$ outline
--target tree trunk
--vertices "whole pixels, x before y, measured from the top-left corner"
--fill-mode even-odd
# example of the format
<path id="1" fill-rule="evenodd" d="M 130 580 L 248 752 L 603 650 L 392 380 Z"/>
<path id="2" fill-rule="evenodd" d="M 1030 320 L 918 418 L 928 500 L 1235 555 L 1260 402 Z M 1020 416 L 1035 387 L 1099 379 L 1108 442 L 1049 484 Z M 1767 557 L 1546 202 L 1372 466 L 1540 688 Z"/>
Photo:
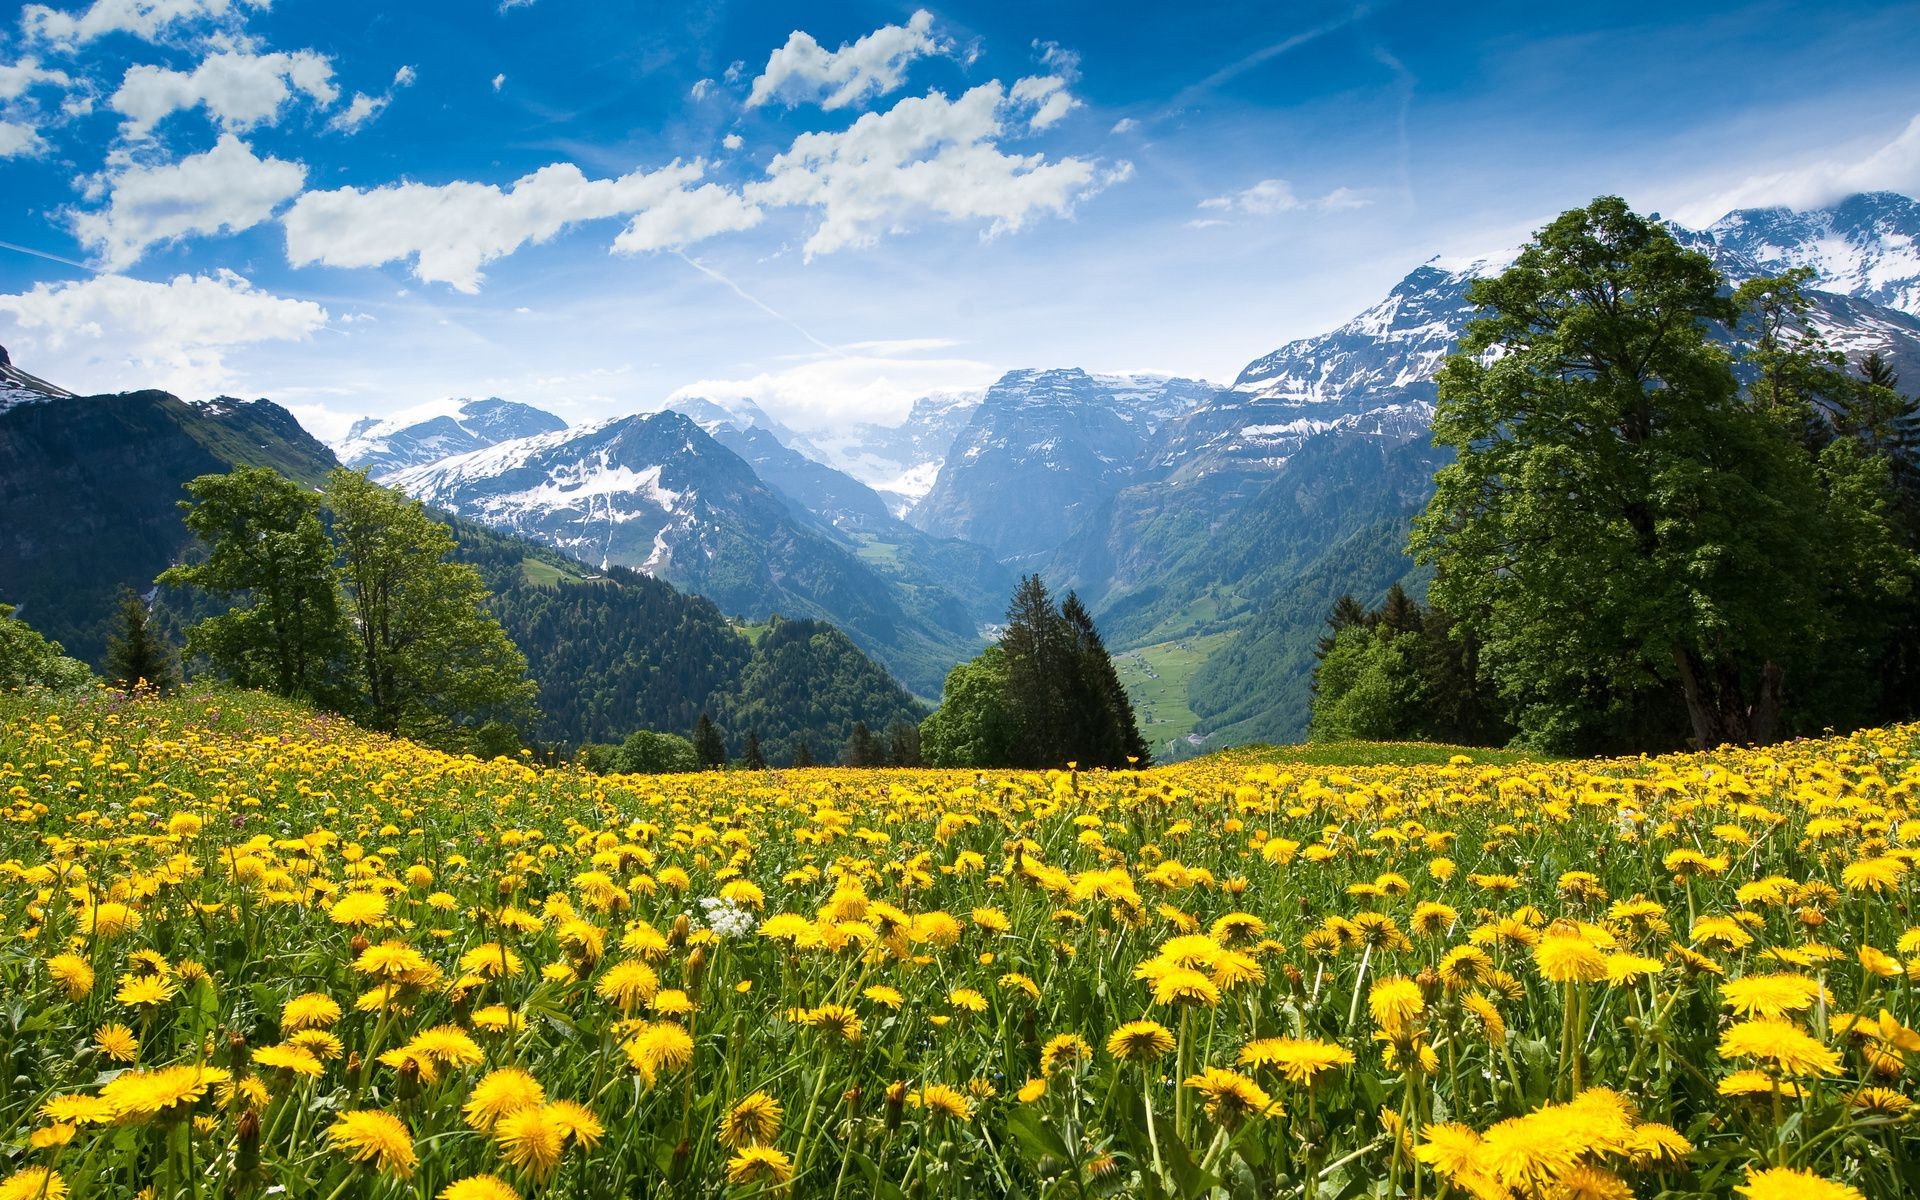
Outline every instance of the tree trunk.
<path id="1" fill-rule="evenodd" d="M 1676 642 L 1672 650 L 1697 748 L 1708 751 L 1724 744 L 1755 745 L 1778 741 L 1785 673 L 1779 665 L 1769 660 L 1761 665 L 1758 687 L 1751 705 L 1747 702 L 1739 668 L 1730 663 L 1708 668 L 1694 652 Z"/>

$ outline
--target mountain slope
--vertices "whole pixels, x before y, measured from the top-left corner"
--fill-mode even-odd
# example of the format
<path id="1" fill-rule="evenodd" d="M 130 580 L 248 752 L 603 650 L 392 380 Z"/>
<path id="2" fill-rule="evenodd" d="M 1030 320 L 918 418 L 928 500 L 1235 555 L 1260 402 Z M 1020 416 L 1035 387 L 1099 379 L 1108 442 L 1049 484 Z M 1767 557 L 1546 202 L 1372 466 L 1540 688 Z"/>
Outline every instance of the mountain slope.
<path id="1" fill-rule="evenodd" d="M 378 421 L 370 417 L 357 421 L 335 451 L 346 466 L 369 471 L 375 477 L 519 438 L 565 430 L 565 421 L 538 408 L 497 398 L 448 402 L 447 411 L 420 418 Z"/>
<path id="2" fill-rule="evenodd" d="M 590 563 L 634 567 L 711 598 L 725 611 L 759 621 L 773 614 L 830 619 L 920 693 L 936 694 L 948 666 L 971 652 L 979 631 L 966 603 L 937 590 L 900 587 L 867 562 L 826 523 L 809 516 L 761 481 L 750 465 L 681 413 L 670 411 L 621 418 L 596 425 L 507 443 L 386 476 L 384 480 L 446 510 L 553 545 Z"/>
<path id="3" fill-rule="evenodd" d="M 1790 267 L 1808 266 L 1821 290 L 1842 294 L 1920 316 L 1920 202 L 1895 192 L 1857 193 L 1829 207 L 1802 211 L 1782 207 L 1738 210 L 1719 219 L 1705 230 L 1722 247 L 1745 258 L 1761 270 L 1776 274 Z"/>
<path id="4" fill-rule="evenodd" d="M 19 616 L 82 660 L 98 663 L 104 652 L 119 586 L 149 590 L 156 575 L 174 561 L 187 539 L 177 502 L 185 498 L 181 485 L 200 474 L 225 472 L 242 465 L 271 467 L 297 480 L 315 485 L 336 462 L 326 447 L 306 433 L 288 412 L 266 400 L 189 403 L 158 391 L 79 397 L 63 393 L 43 402 L 17 404 L 0 411 L 0 582 L 0 600 L 18 606 Z"/>
<path id="5" fill-rule="evenodd" d="M 1144 381 L 1131 377 L 1095 376 L 1076 368 L 1010 371 L 990 388 L 951 447 L 932 487 L 908 515 L 909 522 L 927 533 L 967 540 L 986 546 L 1003 560 L 1033 559 L 1054 549 L 1124 486 L 1145 454 L 1154 431 L 1172 413 L 1183 411 L 1212 390 L 1207 384 L 1181 379 Z"/>

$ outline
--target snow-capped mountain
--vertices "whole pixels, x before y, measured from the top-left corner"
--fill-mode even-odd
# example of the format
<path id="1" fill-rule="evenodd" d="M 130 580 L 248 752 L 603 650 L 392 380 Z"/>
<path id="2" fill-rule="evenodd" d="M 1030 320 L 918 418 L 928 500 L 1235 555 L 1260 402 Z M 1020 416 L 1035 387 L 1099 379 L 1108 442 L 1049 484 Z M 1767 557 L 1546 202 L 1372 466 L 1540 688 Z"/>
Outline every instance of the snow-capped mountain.
<path id="1" fill-rule="evenodd" d="M 346 438 L 334 447 L 338 457 L 349 467 L 369 470 L 376 478 L 411 467 L 427 465 L 457 455 L 516 439 L 565 430 L 567 424 L 555 415 L 529 405 L 495 398 L 442 401 L 388 419 L 364 418 L 352 425 Z"/>
<path id="2" fill-rule="evenodd" d="M 1070 368 L 1010 371 L 988 390 L 946 453 L 933 486 L 907 516 L 910 522 L 925 532 L 968 540 L 988 547 L 1005 561 L 1051 551 L 1128 480 L 1148 451 L 1154 432 L 1172 414 L 1186 411 L 1216 389 L 1201 381 L 1166 377 L 1102 376 Z"/>
<path id="3" fill-rule="evenodd" d="M 1717 243 L 1771 274 L 1793 267 L 1809 267 L 1819 288 L 1920 316 L 1920 202 L 1895 192 L 1856 193 L 1829 207 L 1804 211 L 1780 207 L 1736 210 L 1717 220 L 1705 230 Z"/>
<path id="4" fill-rule="evenodd" d="M 863 423 L 848 427 L 844 432 L 815 434 L 813 440 L 821 460 L 866 484 L 885 499 L 895 516 L 903 516 L 929 492 L 957 435 L 964 429 L 986 394 L 984 390 L 939 392 L 915 399 L 906 418 L 898 425 Z"/>
<path id="5" fill-rule="evenodd" d="M 923 568 L 914 554 L 885 555 L 887 564 L 867 561 L 865 538 L 836 528 L 764 481 L 750 464 L 683 413 L 667 409 L 507 442 L 383 476 L 383 480 L 438 508 L 545 542 L 592 564 L 634 567 L 711 598 L 726 612 L 758 620 L 772 615 L 821 617 L 834 622 L 922 694 L 936 694 L 946 669 L 974 646 L 981 624 L 979 606 L 946 590 L 941 581 L 968 574 L 962 567 Z M 771 439 L 765 431 L 750 428 L 744 436 Z"/>
<path id="6" fill-rule="evenodd" d="M 0 413 L 19 404 L 32 403 L 52 399 L 73 397 L 73 393 L 16 368 L 4 346 L 0 346 Z"/>

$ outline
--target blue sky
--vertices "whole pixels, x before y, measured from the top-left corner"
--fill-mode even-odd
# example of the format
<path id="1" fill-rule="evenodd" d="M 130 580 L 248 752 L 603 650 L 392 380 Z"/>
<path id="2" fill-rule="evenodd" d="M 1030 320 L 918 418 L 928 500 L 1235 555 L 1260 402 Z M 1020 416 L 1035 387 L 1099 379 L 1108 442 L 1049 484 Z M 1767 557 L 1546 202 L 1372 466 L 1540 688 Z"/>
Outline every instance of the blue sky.
<path id="1" fill-rule="evenodd" d="M 1745 203 L 1819 204 L 1862 186 L 1920 190 L 1920 4 L 1043 4 L 460 2 L 64 0 L 0 15 L 0 338 L 21 366 L 80 391 L 162 385 L 191 398 L 225 392 L 286 402 L 318 433 L 448 396 L 495 394 L 545 406 L 573 421 L 654 407 L 676 392 L 749 395 L 802 429 L 898 417 L 914 394 L 982 384 L 1014 366 L 1158 370 L 1229 380 L 1250 358 L 1358 312 L 1424 259 L 1510 247 L 1551 214 L 1605 191 L 1698 223 Z"/>

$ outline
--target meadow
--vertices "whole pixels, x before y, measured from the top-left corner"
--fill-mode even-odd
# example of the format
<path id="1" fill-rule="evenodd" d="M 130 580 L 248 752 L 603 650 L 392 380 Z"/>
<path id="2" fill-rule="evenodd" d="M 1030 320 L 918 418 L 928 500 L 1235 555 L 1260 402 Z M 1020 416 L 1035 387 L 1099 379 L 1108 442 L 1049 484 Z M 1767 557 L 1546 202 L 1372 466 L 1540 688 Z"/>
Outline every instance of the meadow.
<path id="1" fill-rule="evenodd" d="M 613 778 L 445 755 L 252 694 L 197 690 L 169 700 L 0 701 L 0 1197 L 707 1197 L 1544 1197 L 1715 1196 L 1792 1200 L 1920 1194 L 1920 1127 L 1914 1114 L 1920 927 L 1911 911 L 1920 828 L 1920 725 L 1715 755 L 1549 763 L 1370 748 L 1363 764 L 1241 752 L 1136 773 L 811 770 Z"/>

